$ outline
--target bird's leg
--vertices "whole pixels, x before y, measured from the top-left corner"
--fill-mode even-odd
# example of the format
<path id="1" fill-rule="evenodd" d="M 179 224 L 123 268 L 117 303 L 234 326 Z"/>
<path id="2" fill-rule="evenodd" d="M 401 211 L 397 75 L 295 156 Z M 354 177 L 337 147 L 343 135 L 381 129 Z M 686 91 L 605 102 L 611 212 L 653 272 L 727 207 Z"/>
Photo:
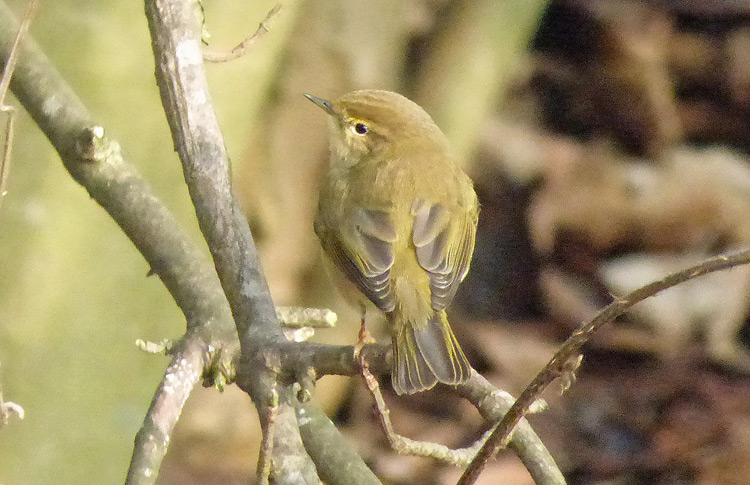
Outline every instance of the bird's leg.
<path id="1" fill-rule="evenodd" d="M 363 347 L 367 344 L 376 342 L 375 340 L 366 329 L 366 306 L 362 303 L 360 307 L 361 311 L 361 327 L 358 336 L 358 340 L 354 348 L 354 355 L 356 360 L 360 361 L 360 365 L 364 365 L 363 364 L 360 359 L 360 354 Z"/>

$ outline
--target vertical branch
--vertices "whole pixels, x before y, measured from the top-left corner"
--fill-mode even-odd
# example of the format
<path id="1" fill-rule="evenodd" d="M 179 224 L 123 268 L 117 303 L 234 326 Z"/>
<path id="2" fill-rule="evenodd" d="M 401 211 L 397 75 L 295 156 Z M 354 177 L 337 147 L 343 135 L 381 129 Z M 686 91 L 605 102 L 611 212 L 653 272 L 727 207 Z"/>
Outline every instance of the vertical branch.
<path id="1" fill-rule="evenodd" d="M 23 19 L 17 33 L 7 61 L 4 68 L 2 76 L 0 79 L 0 104 L 4 105 L 6 96 L 19 54 L 19 46 L 22 39 L 28 30 L 37 6 L 37 0 L 29 0 Z"/>
<path id="2" fill-rule="evenodd" d="M 252 325 L 263 328 L 267 336 L 281 336 L 275 315 L 275 311 L 248 225 L 233 196 L 228 158 L 218 122 L 211 101 L 204 70 L 198 30 L 199 22 L 196 3 L 177 0 L 146 0 L 146 8 L 156 65 L 156 77 L 164 107 L 171 130 L 174 146 L 181 160 L 184 174 L 202 233 L 208 244 L 218 274 L 233 313 L 242 345 L 250 344 L 246 334 Z"/>
<path id="3" fill-rule="evenodd" d="M 268 410 L 268 416 L 264 423 L 263 436 L 259 456 L 256 476 L 259 485 L 268 485 L 271 472 L 271 459 L 273 452 L 273 443 L 275 431 L 274 424 L 278 408 L 278 394 L 274 390 L 273 397 L 273 401 Z"/>
<path id="4" fill-rule="evenodd" d="M 233 314 L 240 342 L 241 356 L 237 374 L 237 384 L 250 395 L 258 410 L 264 429 L 268 429 L 268 419 L 274 418 L 271 474 L 276 483 L 319 483 L 314 465 L 305 451 L 296 421 L 293 403 L 295 397 L 289 388 L 278 388 L 275 374 L 282 364 L 278 346 L 284 341 L 247 222 L 232 193 L 229 165 L 224 143 L 210 99 L 199 39 L 200 18 L 197 3 L 180 0 L 146 0 L 145 5 L 156 66 L 156 76 L 166 114 L 201 230 L 211 252 L 216 270 Z M 279 395 L 279 407 L 274 406 L 274 395 Z"/>
<path id="5" fill-rule="evenodd" d="M 4 143 L 2 153 L 0 156 L 0 213 L 1 215 L 2 204 L 3 200 L 7 193 L 7 181 L 9 177 L 9 173 L 11 158 L 13 135 L 14 137 L 14 112 L 13 107 L 2 104 L 0 104 L 0 112 L 5 113 L 7 117 L 5 129 Z"/>
<path id="6" fill-rule="evenodd" d="M 0 81 L 0 112 L 7 113 L 7 120 L 2 155 L 0 155 L 0 211 L 2 207 L 2 203 L 7 191 L 6 190 L 11 158 L 13 136 L 14 118 L 14 112 L 13 107 L 5 104 L 5 100 L 15 68 L 18 57 L 20 43 L 29 28 L 37 6 L 37 0 L 29 0 L 23 19 L 17 33 L 7 61 L 5 64 Z"/>

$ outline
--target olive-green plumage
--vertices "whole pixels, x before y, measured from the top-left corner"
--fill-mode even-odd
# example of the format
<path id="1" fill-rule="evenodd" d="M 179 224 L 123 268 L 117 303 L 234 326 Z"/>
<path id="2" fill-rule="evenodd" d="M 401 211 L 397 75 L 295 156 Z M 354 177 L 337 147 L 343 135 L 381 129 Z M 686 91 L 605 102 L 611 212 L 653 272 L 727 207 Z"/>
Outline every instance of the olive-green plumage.
<path id="1" fill-rule="evenodd" d="M 424 109 L 401 95 L 389 91 L 365 90 L 349 93 L 332 102 L 305 95 L 329 114 L 331 129 L 331 167 L 321 191 L 315 230 L 327 255 L 361 294 L 385 313 L 391 328 L 394 357 L 392 384 L 398 394 L 408 394 L 431 388 L 438 382 L 457 384 L 469 379 L 471 368 L 448 323 L 445 310 L 467 272 L 473 251 L 479 206 L 471 181 L 451 155 L 447 140 Z"/>

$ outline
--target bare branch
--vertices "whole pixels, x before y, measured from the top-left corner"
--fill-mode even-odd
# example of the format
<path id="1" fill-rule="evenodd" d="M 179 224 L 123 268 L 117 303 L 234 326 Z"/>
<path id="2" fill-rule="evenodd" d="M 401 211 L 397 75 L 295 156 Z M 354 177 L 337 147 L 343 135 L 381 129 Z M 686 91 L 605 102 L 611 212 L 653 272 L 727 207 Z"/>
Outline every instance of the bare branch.
<path id="1" fill-rule="evenodd" d="M 310 364 L 318 376 L 329 375 L 338 375 L 353 376 L 361 375 L 361 366 L 354 356 L 354 346 L 338 346 L 307 342 L 299 344 L 288 343 L 281 352 L 284 372 L 292 379 L 295 375 L 294 370 Z M 565 483 L 565 479 L 556 464 L 552 456 L 526 420 L 522 419 L 514 431 L 509 447 L 521 460 L 538 485 L 560 485 Z M 469 381 L 460 385 L 452 386 L 458 394 L 473 404 L 484 418 L 491 422 L 499 422 L 514 403 L 514 397 L 508 393 L 497 389 L 474 370 Z M 361 349 L 360 358 L 366 361 L 370 371 L 376 374 L 390 374 L 392 356 L 390 345 L 368 344 Z"/>
<path id="2" fill-rule="evenodd" d="M 367 365 L 363 363 L 361 371 L 369 390 L 375 401 L 380 423 L 393 450 L 400 454 L 427 457 L 433 458 L 457 466 L 465 466 L 469 464 L 472 458 L 477 452 L 489 434 L 481 438 L 470 447 L 459 449 L 451 449 L 446 446 L 435 443 L 416 441 L 398 434 L 394 430 L 389 416 L 390 412 L 381 393 L 377 379 L 369 372 Z"/>
<path id="3" fill-rule="evenodd" d="M 22 39 L 28 30 L 37 6 L 37 0 L 29 0 L 24 16 L 20 25 L 3 70 L 2 76 L 0 79 L 0 105 L 5 105 L 5 99 L 19 54 L 19 46 Z"/>
<path id="4" fill-rule="evenodd" d="M 268 288 L 259 263 L 255 246 L 246 220 L 233 195 L 228 159 L 218 122 L 212 107 L 199 45 L 197 10 L 195 3 L 175 0 L 146 0 L 146 11 L 153 42 L 158 85 L 172 133 L 174 145 L 182 163 L 185 177 L 195 208 L 201 230 L 211 251 L 216 269 L 233 313 L 242 345 L 256 345 L 246 334 L 252 326 L 256 326 L 272 336 L 282 338 Z"/>
<path id="5" fill-rule="evenodd" d="M 529 472 L 536 484 L 541 485 L 564 485 L 566 481 L 551 455 L 526 419 L 522 418 L 515 429 L 508 447 L 517 455 Z M 499 422 L 515 402 L 515 398 L 509 393 L 499 390 L 491 384 L 482 376 L 473 370 L 470 380 L 463 385 L 455 386 L 457 393 L 475 405 L 483 417 L 489 421 L 495 423 Z"/>
<path id="6" fill-rule="evenodd" d="M 580 349 L 593 335 L 601 327 L 625 312 L 635 304 L 664 290 L 682 283 L 709 273 L 750 263 L 750 249 L 736 253 L 718 256 L 649 284 L 634 291 L 625 297 L 617 299 L 598 313 L 591 321 L 584 324 L 571 335 L 546 366 L 523 392 L 493 431 L 485 444 L 461 477 L 458 485 L 469 485 L 475 482 L 487 461 L 493 457 L 501 447 L 506 446 L 516 426 L 543 391 L 558 377 L 570 375 L 571 364 L 579 361 Z"/>
<path id="7" fill-rule="evenodd" d="M 273 468 L 271 472 L 276 483 L 290 483 L 293 476 L 296 483 L 318 483 L 315 467 L 304 449 L 297 425 L 293 404 L 295 397 L 290 389 L 277 389 L 276 375 L 281 366 L 277 345 L 285 341 L 278 323 L 268 287 L 246 219 L 232 193 L 228 158 L 216 115 L 212 107 L 200 51 L 199 12 L 196 3 L 179 0 L 146 0 L 146 11 L 155 59 L 157 80 L 166 114 L 201 230 L 211 252 L 216 270 L 233 314 L 240 342 L 241 356 L 237 371 L 237 384 L 251 396 L 260 416 L 264 430 L 277 392 L 279 403 L 274 418 Z"/>
<path id="8" fill-rule="evenodd" d="M 117 142 L 109 138 L 103 128 L 95 123 L 83 105 L 32 41 L 20 43 L 19 59 L 11 86 L 14 93 L 56 148 L 69 172 L 112 217 L 135 244 L 164 283 L 186 316 L 190 333 L 176 344 L 174 352 L 188 352 L 187 364 L 200 356 L 201 368 L 209 372 L 209 381 L 223 373 L 231 377 L 237 358 L 237 335 L 226 300 L 213 269 L 141 177 L 121 155 Z M 273 313 L 264 310 L 273 308 L 269 300 L 256 308 L 257 321 L 236 311 L 248 337 L 257 331 L 262 336 L 256 340 L 246 338 L 251 348 L 259 349 L 257 359 L 263 362 L 258 373 L 263 384 L 253 393 L 261 404 L 271 401 L 275 371 L 282 368 L 287 378 L 292 379 L 302 371 L 307 375 L 310 364 L 318 376 L 329 374 L 358 375 L 359 369 L 353 358 L 353 347 L 328 346 L 312 343 L 295 344 L 276 340 L 277 328 Z M 297 404 L 291 389 L 279 390 L 279 405 L 274 444 L 274 468 L 277 456 L 289 459 L 279 461 L 281 468 L 297 471 L 309 466 L 307 457 L 299 455 L 302 445 L 297 429 L 297 418 L 289 403 Z M 153 436 L 153 423 L 160 422 L 159 432 L 167 436 L 171 430 L 166 414 L 152 415 L 160 410 L 170 409 L 175 420 L 180 408 L 173 403 L 167 407 L 162 394 L 172 373 L 167 373 L 156 395 L 139 436 Z M 133 469 L 157 471 L 166 447 L 149 454 L 145 448 L 150 440 L 140 438 L 134 452 Z M 388 372 L 390 365 L 387 346 L 368 345 L 362 351 L 374 372 Z M 239 284 L 245 292 L 242 299 L 263 298 L 264 285 L 253 284 L 252 273 L 244 272 L 228 282 L 229 286 Z M 18 28 L 9 9 L 0 2 L 0 39 L 13 39 Z M 190 149 L 176 142 L 177 146 L 188 152 L 194 148 L 209 153 L 203 160 L 224 152 L 215 150 L 215 143 L 202 144 L 192 138 Z M 233 217 L 244 221 L 239 211 L 230 211 L 230 221 L 207 218 L 208 227 L 215 223 L 217 232 L 230 227 Z M 176 2 L 162 2 L 149 8 L 173 15 Z M 274 345 L 266 349 L 260 344 L 269 337 L 259 330 L 270 329 Z M 8 58 L 11 40 L 0 43 L 0 56 Z M 181 117 L 177 122 L 170 116 L 172 122 L 187 130 L 190 125 Z M 247 251 L 242 244 L 230 248 L 220 247 L 221 251 Z M 193 61 L 197 58 L 181 51 L 180 62 Z M 181 95 L 191 94 L 191 100 L 201 99 L 193 90 L 185 89 Z M 151 481 L 146 480 L 145 474 L 138 474 L 140 483 L 154 483 L 155 472 Z M 185 172 L 190 182 L 201 169 Z M 250 364 L 259 364 L 251 359 L 244 359 L 246 375 Z M 293 436 L 292 441 L 280 442 L 278 436 Z M 191 384 L 186 382 L 180 385 L 187 394 Z M 201 168 L 212 173 L 218 171 L 210 165 Z M 243 300 L 237 308 L 253 305 Z M 273 478 L 283 484 L 282 475 L 278 474 Z M 57 109 L 44 109 L 52 103 Z M 316 438 L 307 437 L 306 441 L 313 443 Z M 221 195 L 231 194 L 227 188 Z M 315 410 L 310 406 L 308 416 Z"/>
<path id="9" fill-rule="evenodd" d="M 15 112 L 13 107 L 5 104 L 5 100 L 10 83 L 15 67 L 18 56 L 19 46 L 22 39 L 29 28 L 37 6 L 37 0 L 29 0 L 23 19 L 19 27 L 8 58 L 0 78 L 0 111 L 7 114 L 7 123 L 4 131 L 5 136 L 2 154 L 0 157 L 0 210 L 2 207 L 2 202 L 8 190 L 6 190 L 10 167 L 13 137 L 14 119 Z"/>
<path id="10" fill-rule="evenodd" d="M 270 23 L 279 13 L 282 9 L 282 4 L 276 4 L 268 13 L 264 19 L 259 25 L 255 32 L 233 48 L 227 53 L 221 52 L 203 51 L 203 57 L 206 62 L 218 63 L 230 61 L 244 56 L 249 50 L 249 48 L 262 38 L 269 31 Z"/>
<path id="11" fill-rule="evenodd" d="M 259 485 L 268 485 L 271 471 L 271 459 L 273 450 L 274 438 L 274 425 L 278 411 L 279 404 L 278 399 L 278 394 L 273 389 L 273 396 L 271 404 L 268 409 L 267 418 L 264 423 L 265 427 L 263 431 L 263 435 L 256 473 Z"/>
<path id="12" fill-rule="evenodd" d="M 173 352 L 171 362 L 153 399 L 143 425 L 136 435 L 134 450 L 127 476 L 126 484 L 131 485 L 153 484 L 158 474 L 161 462 L 167 451 L 172 432 L 187 399 L 194 386 L 200 379 L 203 368 L 203 343 L 200 336 L 195 335 L 182 341 L 177 350 Z"/>
<path id="13" fill-rule="evenodd" d="M 306 449 L 315 463 L 319 474 L 324 483 L 332 485 L 347 485 L 351 484 L 364 485 L 381 485 L 380 481 L 357 453 L 354 446 L 347 442 L 325 413 L 314 406 L 307 404 L 297 403 L 297 417 L 301 433 Z"/>
<path id="14" fill-rule="evenodd" d="M 338 346 L 307 342 L 295 344 L 289 342 L 281 351 L 284 372 L 291 380 L 297 375 L 294 370 L 311 365 L 318 376 L 329 375 L 357 376 L 361 374 L 361 366 L 354 356 L 354 346 Z M 509 447 L 520 458 L 535 481 L 541 485 L 560 485 L 566 483 L 552 456 L 526 420 L 522 419 L 514 431 Z M 461 385 L 453 386 L 457 393 L 473 404 L 484 418 L 491 422 L 499 422 L 516 400 L 508 393 L 497 389 L 478 373 L 474 371 L 469 381 Z M 366 361 L 370 370 L 376 374 L 389 374 L 391 367 L 391 345 L 368 344 L 361 349 L 360 357 Z"/>

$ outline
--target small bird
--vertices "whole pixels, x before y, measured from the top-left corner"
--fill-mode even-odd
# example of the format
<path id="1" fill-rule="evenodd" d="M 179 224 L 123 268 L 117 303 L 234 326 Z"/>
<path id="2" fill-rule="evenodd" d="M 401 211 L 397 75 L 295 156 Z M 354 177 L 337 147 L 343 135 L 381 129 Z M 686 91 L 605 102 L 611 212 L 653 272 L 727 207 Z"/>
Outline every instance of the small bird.
<path id="1" fill-rule="evenodd" d="M 363 332 L 367 299 L 385 314 L 391 331 L 393 354 L 392 386 L 398 394 L 410 394 L 432 388 L 437 382 L 456 385 L 470 378 L 471 367 L 449 325 L 445 310 L 468 271 L 474 247 L 479 206 L 472 182 L 452 156 L 447 139 L 431 118 L 419 105 L 394 92 L 378 90 L 362 90 L 349 93 L 332 102 L 305 93 L 307 98 L 329 114 L 331 165 L 321 191 L 314 229 L 326 254 L 355 291 L 345 288 L 343 294 L 361 306 Z"/>

